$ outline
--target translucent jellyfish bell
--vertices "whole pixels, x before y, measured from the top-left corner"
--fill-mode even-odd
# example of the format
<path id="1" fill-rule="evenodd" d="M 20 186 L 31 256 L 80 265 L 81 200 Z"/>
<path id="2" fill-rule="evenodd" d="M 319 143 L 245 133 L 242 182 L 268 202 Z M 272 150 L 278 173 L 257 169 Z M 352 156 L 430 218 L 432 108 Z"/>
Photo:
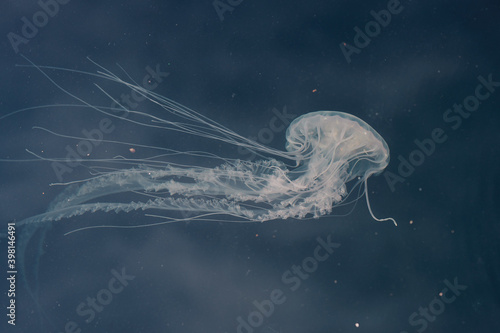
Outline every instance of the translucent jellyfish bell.
<path id="1" fill-rule="evenodd" d="M 349 164 L 347 170 L 351 177 L 345 181 L 351 180 L 358 176 L 362 177 L 366 175 L 377 174 L 384 170 L 389 160 L 389 149 L 384 139 L 372 128 L 362 120 L 350 114 L 334 111 L 317 111 L 300 116 L 291 123 L 287 131 L 287 142 L 286 147 L 287 151 L 296 153 L 298 161 L 302 163 L 306 161 L 310 163 L 322 161 L 326 163 L 333 163 L 340 162 Z"/>
<path id="2" fill-rule="evenodd" d="M 345 184 L 359 177 L 365 184 L 365 191 L 367 203 L 370 213 L 375 220 L 380 221 L 389 220 L 396 224 L 395 220 L 391 218 L 381 219 L 376 218 L 371 209 L 368 196 L 367 183 L 369 176 L 382 172 L 388 164 L 390 155 L 388 146 L 384 139 L 370 126 L 362 120 L 350 114 L 334 111 L 318 111 L 303 115 L 292 122 L 287 131 L 287 142 L 286 147 L 287 151 L 295 154 L 299 168 L 294 171 L 298 174 L 297 180 L 309 185 L 312 181 L 319 181 L 335 188 L 341 197 L 345 191 Z"/>

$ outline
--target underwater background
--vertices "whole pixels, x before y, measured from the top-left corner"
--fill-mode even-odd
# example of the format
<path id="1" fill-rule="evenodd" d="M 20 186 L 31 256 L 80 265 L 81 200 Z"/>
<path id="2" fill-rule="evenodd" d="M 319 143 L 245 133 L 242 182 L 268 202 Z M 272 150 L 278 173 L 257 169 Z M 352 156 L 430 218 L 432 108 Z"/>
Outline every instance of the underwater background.
<path id="1" fill-rule="evenodd" d="M 399 225 L 372 220 L 363 197 L 356 206 L 318 219 L 269 221 L 264 223 L 183 222 L 138 229 L 91 229 L 63 235 L 77 228 L 102 225 L 138 225 L 157 222 L 140 211 L 125 213 L 94 213 L 44 224 L 23 244 L 21 226 L 16 231 L 18 261 L 23 260 L 25 269 L 16 274 L 15 297 L 9 296 L 7 239 L 0 238 L 1 298 L 0 332 L 278 332 L 491 332 L 500 331 L 500 213 L 499 208 L 500 122 L 500 4 L 496 1 L 273 1 L 227 0 L 191 1 L 128 1 L 24 0 L 2 2 L 0 14 L 1 43 L 0 62 L 0 222 L 5 235 L 8 223 L 43 213 L 65 187 L 54 185 L 91 177 L 91 171 L 83 165 L 60 170 L 42 158 L 66 158 L 69 150 L 77 151 L 80 140 L 69 138 L 100 127 L 101 113 L 61 106 L 78 102 L 62 89 L 91 104 L 108 106 L 113 103 L 94 83 L 104 88 L 112 97 L 122 100 L 131 90 L 76 71 L 95 73 L 105 67 L 119 76 L 154 85 L 154 92 L 172 99 L 243 135 L 273 148 L 284 150 L 286 126 L 294 119 L 311 111 L 328 110 L 347 112 L 367 122 L 388 142 L 392 162 L 381 175 L 370 178 L 370 201 L 376 217 L 394 217 Z M 106 140 L 172 148 L 182 151 L 201 151 L 244 160 L 260 159 L 247 150 L 186 134 L 151 131 L 116 119 Z M 149 157 L 152 152 L 133 145 L 104 144 L 91 146 L 88 159 Z M 60 88 L 29 63 L 65 68 L 73 71 L 43 69 Z M 149 103 L 127 99 L 137 110 L 148 112 Z M 15 298 L 15 325 L 9 324 L 9 301 Z M 194 157 L 181 161 L 172 156 L 172 162 L 204 164 Z M 314 259 L 319 250 L 327 257 L 323 262 Z M 2 117 L 17 110 L 41 106 L 8 116 Z M 192 212 L 182 212 L 177 214 L 187 219 Z M 218 165 L 209 160 L 207 168 Z"/>

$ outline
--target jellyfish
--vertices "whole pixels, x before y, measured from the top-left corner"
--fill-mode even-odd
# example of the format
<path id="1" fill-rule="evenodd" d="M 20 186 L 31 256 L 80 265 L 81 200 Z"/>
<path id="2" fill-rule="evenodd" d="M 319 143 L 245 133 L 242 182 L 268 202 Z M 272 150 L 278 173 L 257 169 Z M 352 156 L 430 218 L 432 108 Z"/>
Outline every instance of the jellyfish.
<path id="1" fill-rule="evenodd" d="M 37 65 L 26 59 L 56 87 L 75 100 L 75 104 L 55 105 L 66 108 L 84 108 L 147 130 L 176 132 L 184 136 L 193 136 L 250 150 L 261 159 L 250 161 L 224 157 L 205 151 L 180 151 L 167 147 L 150 146 L 139 143 L 99 139 L 100 143 L 146 148 L 158 153 L 148 158 L 135 159 L 116 156 L 104 159 L 72 159 L 71 162 L 86 166 L 91 170 L 89 177 L 64 183 L 53 183 L 52 186 L 63 186 L 64 190 L 54 199 L 45 212 L 20 221 L 15 224 L 23 229 L 19 242 L 19 264 L 25 286 L 40 312 L 44 312 L 38 301 L 38 272 L 43 240 L 53 221 L 69 220 L 77 216 L 99 212 L 127 213 L 133 211 L 144 211 L 146 216 L 156 218 L 158 222 L 129 225 L 92 225 L 70 231 L 66 234 L 93 228 L 136 228 L 189 220 L 237 222 L 262 222 L 274 220 L 319 218 L 330 215 L 334 209 L 359 200 L 364 194 L 369 212 L 374 220 L 397 222 L 392 218 L 376 218 L 370 206 L 367 181 L 370 176 L 381 173 L 388 165 L 390 155 L 387 143 L 370 125 L 353 115 L 338 111 L 317 111 L 304 114 L 291 122 L 286 132 L 285 150 L 268 147 L 245 137 L 196 111 L 139 85 L 128 76 L 129 80 L 124 79 L 103 67 L 96 73 L 83 73 L 127 87 L 161 111 L 161 116 L 132 109 L 120 103 L 97 83 L 96 87 L 114 103 L 112 107 L 97 106 L 79 97 L 56 82 L 46 71 L 53 70 L 76 72 L 67 69 Z M 25 259 L 28 243 L 38 237 L 35 264 L 28 268 Z M 57 132 L 43 127 L 34 127 L 58 137 L 76 140 L 98 140 Z M 68 163 L 68 158 L 49 158 L 27 151 L 35 158 L 28 161 Z M 180 163 L 174 158 L 182 155 L 194 158 L 198 163 Z M 45 107 L 41 106 L 17 111 L 1 116 L 0 120 L 20 113 Z M 180 217 L 178 212 L 189 212 L 189 217 Z M 20 162 L 20 160 L 0 160 L 0 162 Z M 29 269 L 34 286 L 28 277 Z"/>
<path id="2" fill-rule="evenodd" d="M 155 106 L 166 112 L 169 117 L 161 117 L 128 108 L 115 100 L 101 86 L 95 85 L 118 106 L 114 108 L 95 106 L 63 88 L 48 75 L 44 69 L 66 70 L 59 68 L 37 66 L 31 63 L 59 89 L 79 102 L 75 106 L 82 106 L 109 116 L 154 130 L 176 131 L 186 135 L 193 135 L 248 149 L 260 156 L 260 160 L 253 161 L 225 158 L 206 152 L 181 152 L 165 147 L 146 147 L 158 150 L 159 154 L 147 159 L 114 158 L 110 159 L 92 159 L 93 163 L 114 163 L 121 166 L 108 171 L 99 171 L 88 178 L 54 185 L 63 185 L 67 188 L 53 201 L 46 212 L 23 220 L 18 225 L 59 221 L 88 213 L 103 212 L 125 213 L 138 210 L 145 211 L 145 215 L 162 219 L 158 222 L 138 226 L 175 222 L 186 220 L 172 215 L 174 211 L 192 212 L 189 220 L 225 220 L 241 222 L 263 222 L 272 220 L 317 218 L 331 214 L 333 209 L 346 203 L 357 185 L 364 184 L 364 192 L 356 196 L 355 201 L 364 194 L 370 214 L 376 221 L 396 221 L 391 218 L 380 219 L 375 217 L 370 206 L 366 180 L 371 176 L 381 173 L 389 163 L 389 149 L 387 143 L 370 125 L 353 115 L 337 111 L 318 111 L 305 114 L 292 121 L 287 129 L 285 150 L 274 149 L 244 137 L 198 112 L 127 80 L 102 67 L 96 74 L 90 74 L 125 86 L 142 96 Z M 189 154 L 200 160 L 213 159 L 220 161 L 218 166 L 188 165 L 168 161 L 168 155 Z M 121 193 L 131 193 L 135 199 L 128 201 L 109 200 L 109 196 Z M 75 139 L 84 139 L 74 136 L 64 135 L 44 128 L 38 128 L 52 134 Z M 30 152 L 38 159 L 62 162 L 63 158 L 49 159 Z M 131 144 L 126 142 L 100 140 L 112 144 Z M 123 111 L 130 115 L 126 117 L 116 111 Z M 81 229 L 113 226 L 89 226 Z M 80 159 L 81 164 L 90 160 Z"/>

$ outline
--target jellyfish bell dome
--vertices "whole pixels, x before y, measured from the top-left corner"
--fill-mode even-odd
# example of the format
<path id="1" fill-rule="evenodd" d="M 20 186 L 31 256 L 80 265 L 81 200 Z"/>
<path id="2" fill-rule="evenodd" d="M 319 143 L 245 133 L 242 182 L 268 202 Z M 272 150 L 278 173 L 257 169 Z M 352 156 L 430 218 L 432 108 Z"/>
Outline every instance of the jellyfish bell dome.
<path id="1" fill-rule="evenodd" d="M 286 135 L 287 140 L 286 147 L 288 152 L 295 154 L 297 163 L 302 168 L 332 168 L 346 173 L 346 181 L 359 177 L 366 178 L 373 174 L 377 174 L 383 171 L 389 162 L 389 149 L 387 143 L 372 127 L 362 120 L 350 114 L 336 111 L 316 111 L 297 117 L 289 126 Z"/>

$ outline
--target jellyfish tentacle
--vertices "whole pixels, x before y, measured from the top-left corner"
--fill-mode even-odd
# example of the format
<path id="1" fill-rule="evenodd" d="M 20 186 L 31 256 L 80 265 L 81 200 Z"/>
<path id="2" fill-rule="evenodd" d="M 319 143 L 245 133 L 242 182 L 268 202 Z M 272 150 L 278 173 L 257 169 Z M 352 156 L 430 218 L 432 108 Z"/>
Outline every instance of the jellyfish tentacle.
<path id="1" fill-rule="evenodd" d="M 367 205 L 369 212 L 373 219 L 379 222 L 390 221 L 392 221 L 393 222 L 396 227 L 397 225 L 397 223 L 395 219 L 391 217 L 385 218 L 379 218 L 375 217 L 372 211 L 369 199 L 367 183 L 368 178 L 366 178 L 364 182 L 365 184 L 365 194 Z"/>

